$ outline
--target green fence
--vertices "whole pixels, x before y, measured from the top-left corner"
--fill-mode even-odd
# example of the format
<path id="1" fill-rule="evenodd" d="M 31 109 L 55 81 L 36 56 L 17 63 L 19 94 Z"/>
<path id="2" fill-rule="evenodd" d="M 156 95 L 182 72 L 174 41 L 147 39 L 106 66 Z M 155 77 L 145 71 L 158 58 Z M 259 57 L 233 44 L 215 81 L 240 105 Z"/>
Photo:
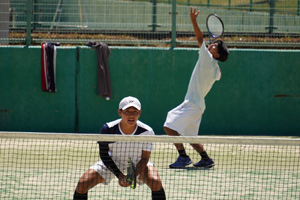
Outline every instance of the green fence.
<path id="1" fill-rule="evenodd" d="M 57 54 L 57 93 L 49 93 L 41 91 L 40 62 L 40 47 L 34 47 L 26 48 L 14 46 L 0 47 L 0 88 L 1 92 L 0 105 L 0 131 L 79 132 L 85 132 L 97 133 L 103 123 L 119 118 L 117 111 L 119 101 L 124 97 L 130 95 L 138 97 L 142 104 L 142 113 L 141 120 L 152 126 L 157 134 L 164 134 L 162 127 L 168 111 L 182 102 L 185 94 L 191 73 L 197 59 L 197 49 L 176 48 L 172 50 L 161 48 L 111 47 L 112 52 L 109 59 L 113 96 L 109 101 L 97 96 L 97 59 L 95 50 L 83 46 L 73 47 L 58 47 Z M 294 50 L 254 50 L 232 49 L 227 63 L 220 63 L 222 74 L 221 80 L 216 83 L 206 98 L 206 108 L 200 128 L 200 134 L 211 135 L 300 135 L 300 88 L 299 84 L 300 70 L 300 51 Z"/>
<path id="2" fill-rule="evenodd" d="M 300 48 L 300 31 L 299 0 L 280 1 L 276 0 L 265 1 L 259 0 L 188 0 L 119 0 L 35 0 L 3 0 L 0 4 L 0 15 L 2 19 L 0 29 L 0 43 L 9 44 L 20 43 L 29 45 L 34 44 L 39 44 L 43 41 L 48 40 L 69 44 L 81 44 L 89 40 L 100 40 L 112 45 L 163 45 L 172 47 L 186 45 L 193 46 L 197 44 L 193 37 L 193 29 L 189 17 L 189 6 L 194 6 L 201 10 L 198 20 L 200 27 L 206 36 L 205 18 L 209 13 L 216 13 L 222 18 L 225 24 L 225 39 L 230 46 L 271 47 L 277 47 Z"/>

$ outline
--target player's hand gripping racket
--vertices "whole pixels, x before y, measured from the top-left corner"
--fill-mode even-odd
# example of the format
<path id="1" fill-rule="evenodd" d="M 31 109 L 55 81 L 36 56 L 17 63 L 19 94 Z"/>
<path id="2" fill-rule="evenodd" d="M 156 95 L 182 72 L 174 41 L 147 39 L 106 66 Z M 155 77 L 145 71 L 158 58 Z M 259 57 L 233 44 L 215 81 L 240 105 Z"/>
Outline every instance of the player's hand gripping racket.
<path id="1" fill-rule="evenodd" d="M 209 14 L 206 20 L 206 25 L 208 30 L 209 38 L 209 44 L 210 44 L 217 38 L 221 37 L 223 35 L 224 31 L 224 26 L 223 22 L 220 17 L 215 14 Z"/>
<path id="2" fill-rule="evenodd" d="M 130 157 L 128 160 L 127 174 L 126 181 L 129 182 L 131 188 L 134 189 L 136 188 L 136 168 L 134 163 Z"/>

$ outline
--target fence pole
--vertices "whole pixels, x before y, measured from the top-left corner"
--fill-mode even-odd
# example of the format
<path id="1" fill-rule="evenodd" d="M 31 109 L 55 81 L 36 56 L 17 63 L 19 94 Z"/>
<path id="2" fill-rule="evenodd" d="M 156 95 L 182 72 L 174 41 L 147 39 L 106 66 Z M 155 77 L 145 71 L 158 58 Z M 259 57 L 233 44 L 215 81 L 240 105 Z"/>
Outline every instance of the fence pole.
<path id="1" fill-rule="evenodd" d="M 252 0 L 250 0 L 249 5 L 250 3 L 249 7 L 251 7 L 249 9 L 251 13 L 252 11 L 252 7 L 253 5 Z"/>
<path id="2" fill-rule="evenodd" d="M 1 5 L 0 10 L 0 20 L 1 18 L 0 27 L 0 38 L 3 39 L 8 40 L 9 36 L 9 22 L 10 14 L 9 10 L 10 6 L 10 1 L 8 0 L 4 0 L 3 5 Z M 13 11 L 11 12 L 13 13 Z M 11 15 L 13 16 L 13 14 Z"/>
<path id="3" fill-rule="evenodd" d="M 275 6 L 275 2 L 274 0 L 270 0 L 270 14 L 269 25 L 268 29 L 269 27 L 269 34 L 272 34 L 273 33 L 273 29 L 275 29 L 274 24 L 274 20 Z"/>
<path id="4" fill-rule="evenodd" d="M 171 40 L 171 48 L 172 48 L 176 47 L 176 13 L 177 15 L 176 10 L 176 0 L 172 0 L 172 13 L 171 11 L 172 17 L 172 25 Z"/>
<path id="5" fill-rule="evenodd" d="M 297 16 L 299 16 L 300 14 L 300 0 L 298 0 L 297 3 Z"/>
<path id="6" fill-rule="evenodd" d="M 153 0 L 153 9 L 152 24 L 152 31 L 155 32 L 156 31 L 157 21 L 157 0 Z"/>
<path id="7" fill-rule="evenodd" d="M 26 34 L 26 46 L 32 45 L 31 44 L 32 40 L 31 37 L 31 22 L 32 18 L 33 6 L 33 0 L 27 0 L 26 5 L 26 15 L 27 19 Z"/>

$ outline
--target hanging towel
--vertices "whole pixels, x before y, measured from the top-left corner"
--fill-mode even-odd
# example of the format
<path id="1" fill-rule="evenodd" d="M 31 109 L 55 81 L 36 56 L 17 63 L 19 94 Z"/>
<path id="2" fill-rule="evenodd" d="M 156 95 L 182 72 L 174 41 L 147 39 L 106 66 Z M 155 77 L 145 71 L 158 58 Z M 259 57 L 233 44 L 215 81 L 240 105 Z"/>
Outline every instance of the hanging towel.
<path id="1" fill-rule="evenodd" d="M 41 48 L 41 81 L 42 91 L 55 92 L 57 91 L 56 88 L 56 46 L 60 46 L 59 45 L 58 43 L 42 43 Z"/>
<path id="2" fill-rule="evenodd" d="M 102 97 L 106 98 L 109 101 L 112 96 L 112 92 L 110 76 L 108 62 L 108 58 L 110 54 L 110 50 L 107 44 L 100 42 L 90 42 L 86 45 L 91 47 L 96 48 L 97 58 L 97 94 Z"/>

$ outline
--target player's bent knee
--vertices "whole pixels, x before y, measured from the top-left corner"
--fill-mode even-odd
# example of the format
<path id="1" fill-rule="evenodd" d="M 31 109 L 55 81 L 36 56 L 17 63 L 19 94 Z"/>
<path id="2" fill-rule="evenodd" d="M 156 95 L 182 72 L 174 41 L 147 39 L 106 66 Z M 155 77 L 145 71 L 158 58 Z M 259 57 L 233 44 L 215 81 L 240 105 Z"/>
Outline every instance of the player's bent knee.
<path id="1" fill-rule="evenodd" d="M 78 184 L 76 188 L 76 192 L 81 193 L 79 194 L 87 193 L 88 192 L 88 188 L 85 187 L 84 184 Z"/>
<path id="2" fill-rule="evenodd" d="M 79 193 L 84 194 L 82 193 L 87 193 L 89 189 L 90 189 L 98 184 L 103 182 L 105 181 L 102 176 L 99 175 L 95 170 L 89 169 L 88 171 L 84 173 L 84 174 L 80 179 L 77 185 L 76 190 Z"/>
<path id="3" fill-rule="evenodd" d="M 162 183 L 160 182 L 156 182 L 158 183 L 154 184 L 153 191 L 158 191 L 162 189 L 163 187 L 162 188 Z"/>
<path id="4" fill-rule="evenodd" d="M 89 182 L 85 179 L 80 179 L 78 183 L 76 188 L 76 192 L 80 193 L 81 194 L 87 193 L 89 189 Z"/>
<path id="5" fill-rule="evenodd" d="M 151 189 L 153 191 L 158 191 L 162 189 L 163 188 L 162 183 L 160 180 L 151 180 L 148 184 L 148 185 Z"/>

